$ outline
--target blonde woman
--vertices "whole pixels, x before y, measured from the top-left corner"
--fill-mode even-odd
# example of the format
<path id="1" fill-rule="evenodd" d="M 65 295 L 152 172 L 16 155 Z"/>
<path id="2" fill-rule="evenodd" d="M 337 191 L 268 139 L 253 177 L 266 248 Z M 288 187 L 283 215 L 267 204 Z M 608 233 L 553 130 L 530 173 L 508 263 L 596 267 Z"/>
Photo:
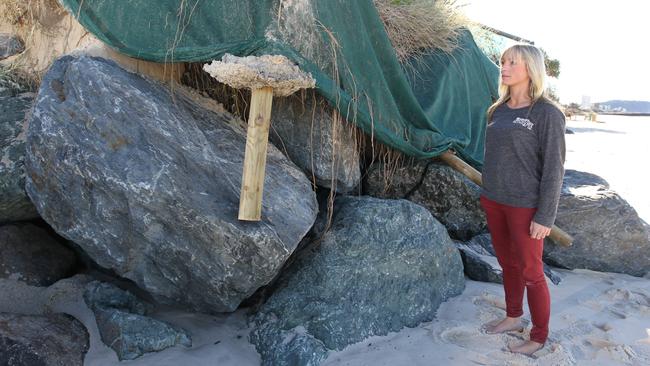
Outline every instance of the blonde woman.
<path id="1" fill-rule="evenodd" d="M 545 95 L 545 68 L 543 55 L 539 49 L 530 45 L 514 45 L 503 52 L 501 59 L 500 97 L 488 110 L 488 125 L 486 136 L 481 204 L 486 214 L 488 226 L 497 258 L 502 268 L 506 305 L 506 317 L 486 324 L 486 332 L 493 334 L 514 331 L 522 331 L 523 297 L 526 291 L 532 324 L 529 341 L 507 346 L 513 352 L 531 355 L 544 346 L 549 333 L 550 297 L 543 269 L 542 255 L 544 238 L 550 233 L 556 214 L 564 172 L 565 144 L 565 116 Z"/>

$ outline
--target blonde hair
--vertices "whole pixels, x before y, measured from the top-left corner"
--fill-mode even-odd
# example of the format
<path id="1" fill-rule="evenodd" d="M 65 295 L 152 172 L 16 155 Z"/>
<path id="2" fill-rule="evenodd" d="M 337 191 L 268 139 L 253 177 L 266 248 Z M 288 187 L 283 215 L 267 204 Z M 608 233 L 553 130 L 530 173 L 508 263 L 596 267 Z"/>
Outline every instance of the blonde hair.
<path id="1" fill-rule="evenodd" d="M 521 60 L 524 62 L 530 80 L 528 94 L 531 99 L 530 111 L 537 101 L 541 100 L 550 101 L 546 94 L 546 70 L 544 57 L 540 49 L 532 45 L 524 44 L 516 44 L 504 50 L 501 56 L 500 63 L 503 64 L 505 58 L 511 58 Z M 510 93 L 509 86 L 503 84 L 500 77 L 499 84 L 499 98 L 489 107 L 487 114 L 489 123 L 493 114 L 497 107 L 507 102 L 510 98 Z"/>

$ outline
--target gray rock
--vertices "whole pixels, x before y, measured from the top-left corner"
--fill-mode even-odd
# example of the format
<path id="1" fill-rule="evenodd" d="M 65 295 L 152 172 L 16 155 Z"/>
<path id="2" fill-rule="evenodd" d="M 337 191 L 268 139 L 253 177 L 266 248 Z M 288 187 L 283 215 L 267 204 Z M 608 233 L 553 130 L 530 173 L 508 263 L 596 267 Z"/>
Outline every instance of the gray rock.
<path id="1" fill-rule="evenodd" d="M 465 241 L 479 234 L 486 232 L 487 226 L 484 213 L 479 203 L 480 187 L 452 168 L 441 163 L 431 162 L 420 162 L 413 165 L 409 165 L 401 168 L 392 175 L 387 184 L 380 171 L 382 166 L 371 167 L 368 177 L 364 182 L 365 194 L 386 198 L 404 198 L 426 207 L 447 229 L 452 238 Z"/>
<path id="2" fill-rule="evenodd" d="M 0 278 L 8 278 L 22 281 L 33 286 L 48 286 L 61 279 L 72 275 L 77 262 L 74 252 L 60 243 L 44 229 L 30 223 L 17 223 L 0 226 Z"/>
<path id="3" fill-rule="evenodd" d="M 109 284 L 93 281 L 87 285 L 83 295 L 85 302 L 94 312 L 102 341 L 114 350 L 120 360 L 131 360 L 141 356 L 145 353 L 159 351 L 177 345 L 188 347 L 192 345 L 190 336 L 183 330 L 177 329 L 166 323 L 144 316 L 149 306 L 130 293 Z"/>
<path id="4" fill-rule="evenodd" d="M 34 98 L 34 93 L 23 93 L 15 96 L 10 92 L 5 96 L 0 96 L 0 223 L 38 218 L 38 213 L 25 191 L 25 172 L 24 168 L 25 148 L 25 136 L 27 127 L 26 114 L 31 106 Z"/>
<path id="5" fill-rule="evenodd" d="M 24 51 L 24 45 L 22 41 L 15 35 L 4 33 L 0 33 L 0 60 L 2 60 L 9 57 L 20 53 Z"/>
<path id="6" fill-rule="evenodd" d="M 461 252 L 465 273 L 470 279 L 484 282 L 503 283 L 502 270 L 495 255 L 494 250 L 492 246 L 490 233 L 476 236 L 469 241 L 464 243 L 457 242 L 456 245 Z M 549 266 L 544 263 L 544 273 L 556 286 L 560 283 L 562 278 Z"/>
<path id="7" fill-rule="evenodd" d="M 111 284 L 98 281 L 92 281 L 87 284 L 84 290 L 83 296 L 84 300 L 88 307 L 94 311 L 101 309 L 116 309 L 124 312 L 144 315 L 153 308 L 150 305 L 138 299 L 136 296 L 129 292 L 121 289 Z"/>
<path id="8" fill-rule="evenodd" d="M 319 365 L 327 358 L 329 351 L 322 342 L 309 333 L 303 326 L 297 326 L 291 329 L 286 330 L 273 326 L 263 326 L 257 331 L 250 333 L 249 341 L 254 344 L 261 357 L 263 366 L 315 366 Z M 258 323 L 265 324 L 275 324 L 278 320 L 275 314 L 260 314 L 257 320 Z"/>
<path id="9" fill-rule="evenodd" d="M 502 270 L 496 258 L 492 255 L 479 253 L 470 247 L 463 243 L 455 243 L 460 252 L 463 263 L 464 271 L 468 278 L 476 281 L 498 283 L 503 283 Z"/>
<path id="10" fill-rule="evenodd" d="M 177 86 L 173 94 L 168 88 L 121 69 L 116 63 L 99 58 L 65 56 L 55 61 L 43 79 L 27 133 L 26 189 L 41 215 L 59 234 L 76 243 L 98 264 L 132 280 L 159 302 L 209 313 L 232 311 L 258 288 L 271 280 L 314 222 L 317 210 L 315 194 L 306 176 L 276 149 L 270 146 L 268 152 L 261 222 L 242 222 L 237 219 L 246 134 L 228 112 L 203 107 L 211 102 L 193 95 Z"/>
<path id="11" fill-rule="evenodd" d="M 360 157 L 357 149 L 352 127 L 342 120 L 334 121 L 334 114 L 333 109 L 325 99 L 312 92 L 307 92 L 302 95 L 295 95 L 284 98 L 275 98 L 273 102 L 272 125 L 269 137 L 272 142 L 292 160 L 295 164 L 306 172 L 309 177 L 313 177 L 317 185 L 331 189 L 335 187 L 338 193 L 347 193 L 357 187 L 360 181 Z"/>
<path id="12" fill-rule="evenodd" d="M 68 366 L 83 365 L 84 358 L 89 346 L 89 336 L 83 324 L 67 314 L 55 314 L 44 316 L 21 315 L 6 313 L 0 313 L 0 365 L 17 366 L 48 366 L 53 365 Z"/>
<path id="13" fill-rule="evenodd" d="M 562 276 L 561 276 L 549 266 L 546 264 L 544 264 L 544 272 L 546 276 L 553 284 L 557 285 L 561 282 L 562 278 Z"/>
<path id="14" fill-rule="evenodd" d="M 616 193 L 609 189 L 609 185 L 601 178 L 592 174 L 567 169 L 560 199 L 556 224 L 574 237 L 573 245 L 569 247 L 562 247 L 547 240 L 544 253 L 546 263 L 570 269 L 582 268 L 600 271 L 624 273 L 635 276 L 643 276 L 650 272 L 650 231 L 648 226 L 628 203 Z"/>
<path id="15" fill-rule="evenodd" d="M 461 293 L 464 287 L 461 259 L 445 229 L 425 208 L 404 200 L 387 200 L 368 197 L 344 197 L 337 198 L 331 229 L 319 240 L 312 243 L 299 253 L 297 259 L 278 281 L 278 288 L 263 306 L 253 320 L 255 327 L 250 337 L 266 365 L 318 364 L 328 350 L 338 350 L 374 335 L 383 335 L 433 319 L 438 306 L 444 301 Z"/>
<path id="16" fill-rule="evenodd" d="M 363 182 L 363 193 L 375 197 L 391 199 L 405 199 L 420 185 L 427 170 L 428 161 L 418 161 L 411 164 L 400 166 L 393 170 L 386 171 L 387 167 L 382 164 L 373 164 L 368 170 L 366 177 Z"/>
<path id="17" fill-rule="evenodd" d="M 481 255 L 495 256 L 494 247 L 493 249 L 490 233 L 484 233 L 474 237 L 470 240 L 464 243 L 464 245 Z"/>
<path id="18" fill-rule="evenodd" d="M 439 163 L 430 163 L 419 187 L 415 189 L 408 199 L 427 208 L 442 224 L 446 226 L 452 237 L 462 240 L 466 240 L 487 230 L 487 225 L 484 212 L 479 203 L 480 187 L 466 177 L 449 166 Z"/>

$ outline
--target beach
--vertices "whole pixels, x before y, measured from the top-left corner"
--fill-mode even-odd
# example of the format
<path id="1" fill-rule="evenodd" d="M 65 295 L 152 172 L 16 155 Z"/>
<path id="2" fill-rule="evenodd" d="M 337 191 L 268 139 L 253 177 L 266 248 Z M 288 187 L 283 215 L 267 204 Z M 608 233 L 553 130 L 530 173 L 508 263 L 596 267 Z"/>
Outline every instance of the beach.
<path id="1" fill-rule="evenodd" d="M 582 270 L 566 271 L 558 270 L 559 274 L 563 279 L 559 286 L 549 283 L 552 301 L 549 339 L 544 348 L 536 353 L 533 358 L 508 352 L 505 347 L 510 343 L 528 339 L 529 326 L 523 334 L 488 335 L 480 330 L 482 324 L 505 316 L 505 305 L 501 285 L 469 281 L 463 294 L 448 301 L 441 306 L 434 321 L 384 337 L 377 337 L 353 346 L 329 358 L 325 365 L 550 365 L 647 365 L 650 361 L 650 280 L 631 277 L 626 275 L 603 273 Z M 523 318 L 529 319 L 527 309 Z"/>
<path id="2" fill-rule="evenodd" d="M 76 362 L 91 366 L 261 366 L 263 359 L 249 339 L 255 329 L 249 321 L 257 309 L 242 307 L 231 313 L 206 314 L 195 311 L 229 311 L 278 274 L 297 248 L 317 251 L 321 242 L 309 237 L 323 226 L 320 219 L 314 224 L 321 193 L 363 191 L 372 164 L 382 164 L 389 175 L 403 157 L 387 148 L 428 154 L 448 136 L 476 142 L 487 104 L 494 95 L 499 72 L 486 56 L 498 61 L 502 50 L 517 41 L 542 47 L 552 90 L 566 103 L 589 106 L 593 100 L 610 111 L 628 107 L 611 103 L 648 100 L 645 56 L 636 52 L 650 23 L 641 1 L 622 4 L 549 1 L 532 9 L 530 3 L 514 1 L 472 2 L 395 1 L 345 2 L 296 0 L 273 2 L 199 1 L 117 2 L 58 0 L 0 0 L 0 82 L 0 98 L 29 98 L 31 109 L 4 110 L 13 124 L 0 132 L 0 140 L 11 141 L 2 160 L 18 188 L 8 194 L 33 210 L 24 217 L 1 220 L 10 234 L 31 218 L 77 244 L 78 262 L 40 287 L 26 284 L 27 269 L 10 270 L 0 281 L 0 313 L 33 315 L 68 314 L 84 325 L 62 326 L 27 317 L 28 333 L 9 323 L 0 324 L 0 364 L 59 363 L 56 357 L 74 355 Z M 326 336 L 370 329 L 354 340 L 376 331 L 417 324 L 382 336 L 374 336 L 329 353 L 323 366 L 610 365 L 650 365 L 650 262 L 643 227 L 614 194 L 594 199 L 586 193 L 564 208 L 577 222 L 572 235 L 590 234 L 576 243 L 599 243 L 581 252 L 579 265 L 589 266 L 597 254 L 615 254 L 622 264 L 648 272 L 644 277 L 582 269 L 551 269 L 561 281 L 556 285 L 547 278 L 551 301 L 550 333 L 546 345 L 532 356 L 510 353 L 507 345 L 529 339 L 531 325 L 527 302 L 523 305 L 525 331 L 487 335 L 483 325 L 506 317 L 503 285 L 463 278 L 460 255 L 441 226 L 434 234 L 421 230 L 426 255 L 446 244 L 449 262 L 389 262 L 408 250 L 379 250 L 387 259 L 367 266 L 382 269 L 346 293 L 321 299 L 304 291 L 274 309 L 290 309 L 300 300 L 307 316 L 291 324 L 288 332 L 260 332 L 259 340 L 276 340 L 270 353 L 293 356 L 305 349 L 320 357 Z M 567 121 L 565 168 L 599 175 L 646 223 L 650 222 L 650 201 L 644 161 L 650 156 L 650 116 L 598 115 L 594 122 L 577 115 Z M 318 95 L 307 89 L 273 102 L 269 87 L 265 104 L 204 71 L 205 63 L 226 54 L 258 56 L 270 52 L 282 54 L 317 79 Z M 420 203 L 440 203 L 442 214 L 477 203 L 463 180 L 447 180 L 432 163 L 404 173 L 406 189 L 393 197 L 423 197 Z M 167 302 L 176 308 L 159 305 L 145 315 L 183 330 L 191 339 L 191 347 L 179 345 L 139 356 L 138 342 L 164 348 L 174 334 L 133 316 L 145 305 L 107 322 L 107 310 L 121 310 L 122 294 L 108 291 L 106 304 L 84 301 L 90 281 L 114 282 L 144 300 Z M 261 167 L 254 175 L 267 184 L 261 225 L 235 221 L 242 165 Z M 30 238 L 6 241 L 22 256 L 6 256 L 0 244 L 0 266 L 26 263 L 41 270 L 57 267 L 64 256 L 20 251 L 38 240 Z M 373 319 L 352 319 L 314 331 L 303 321 L 326 318 L 318 301 L 334 306 L 351 299 Z M 294 276 L 314 280 L 303 287 L 314 293 L 314 284 L 336 284 L 361 276 L 358 261 L 343 267 L 335 259 L 307 275 Z M 368 223 L 397 223 L 395 216 L 357 211 L 369 244 L 393 243 Z M 398 239 L 422 217 L 431 218 L 421 206 L 423 214 L 390 229 Z M 268 163 L 250 164 L 249 146 L 258 145 L 264 157 L 269 143 Z M 632 53 L 623 66 L 609 72 L 618 48 Z M 484 222 L 463 212 L 444 224 L 451 233 L 456 222 Z M 121 362 L 116 352 L 123 340 L 133 350 Z M 389 309 L 383 313 L 362 305 L 370 298 Z M 265 128 L 238 131 L 244 118 Z M 254 63 L 260 77 L 278 66 Z M 408 282 L 403 279 L 435 268 L 437 273 Z M 343 259 L 375 258 L 363 249 Z M 441 296 L 431 294 L 452 282 L 458 286 Z M 349 319 L 347 307 L 332 313 L 334 319 Z M 377 288 L 386 283 L 397 289 L 390 297 Z M 520 60 L 503 60 L 500 67 L 523 66 Z M 408 65 L 419 66 L 411 78 L 401 74 Z M 480 150 L 466 149 L 471 159 L 480 160 Z M 424 316 L 406 319 L 410 306 Z M 37 347 L 53 343 L 51 357 Z M 380 131 L 375 138 L 361 136 L 369 130 Z M 463 241 L 485 230 L 483 226 L 469 233 Z M 251 305 L 270 292 L 243 301 Z M 0 211 L 16 216 L 13 204 Z M 341 243 L 358 232 L 335 238 Z M 433 184 L 451 191 L 434 192 Z M 532 27 L 539 18 L 548 25 Z M 533 77 L 539 67 L 526 69 Z M 569 250 L 558 258 L 572 258 Z"/>
<path id="3" fill-rule="evenodd" d="M 505 316 L 505 304 L 501 285 L 467 280 L 465 292 L 441 305 L 434 321 L 384 337 L 374 337 L 330 356 L 324 365 L 550 365 L 650 365 L 650 279 L 634 277 L 622 274 L 577 270 L 570 271 L 557 269 L 563 281 L 557 286 L 548 281 L 552 301 L 549 339 L 545 347 L 531 358 L 506 351 L 507 344 L 529 338 L 527 334 L 488 335 L 479 330 L 483 323 Z M 589 172 L 600 176 L 609 182 L 610 188 L 618 193 L 632 205 L 646 222 L 650 221 L 650 196 L 647 192 L 642 160 L 650 156 L 650 144 L 646 140 L 650 133 L 650 117 L 599 115 L 596 122 L 579 119 L 567 121 L 567 127 L 575 133 L 566 135 L 567 153 L 565 168 Z M 526 305 L 524 318 L 530 319 Z"/>
<path id="4" fill-rule="evenodd" d="M 563 279 L 558 286 L 548 282 L 552 301 L 549 339 L 544 348 L 531 357 L 513 354 L 505 350 L 509 343 L 527 339 L 530 325 L 524 333 L 489 335 L 480 330 L 483 324 L 506 315 L 502 285 L 467 280 L 464 292 L 441 305 L 434 320 L 384 336 L 370 338 L 329 355 L 324 365 L 595 365 L 650 365 L 650 279 L 612 273 L 603 273 L 586 270 L 557 270 L 557 274 Z M 259 365 L 261 360 L 255 349 L 247 340 L 250 328 L 246 321 L 248 309 L 242 309 L 230 314 L 212 315 L 198 314 L 174 310 L 157 312 L 152 316 L 187 330 L 192 335 L 192 348 L 173 347 L 157 353 L 150 353 L 131 361 L 119 362 L 115 353 L 101 342 L 93 314 L 82 300 L 83 275 L 59 282 L 48 289 L 28 286 L 9 280 L 0 280 L 3 296 L 0 302 L 0 311 L 29 313 L 36 314 L 48 311 L 68 313 L 83 322 L 90 334 L 90 347 L 84 363 L 91 366 L 128 365 L 231 365 L 236 366 Z M 629 201 L 647 222 L 650 217 L 650 203 L 643 180 L 642 159 L 650 155 L 650 145 L 644 139 L 650 135 L 650 117 L 599 116 L 601 123 L 579 120 L 567 121 L 567 127 L 575 133 L 567 135 L 567 157 L 566 168 L 590 172 L 601 176 L 609 182 L 612 189 Z M 525 304 L 525 319 L 529 321 L 529 315 Z"/>
<path id="5" fill-rule="evenodd" d="M 544 348 L 531 357 L 507 351 L 508 344 L 529 339 L 530 317 L 526 303 L 524 318 L 529 324 L 523 333 L 488 335 L 482 329 L 484 324 L 506 316 L 502 285 L 467 280 L 465 290 L 439 307 L 435 320 L 383 336 L 372 337 L 330 354 L 323 366 L 431 365 L 650 365 L 650 279 L 612 273 L 603 273 L 586 270 L 558 270 L 562 281 L 558 286 L 549 282 L 552 304 L 549 339 Z M 650 200 L 644 180 L 643 159 L 650 156 L 650 144 L 646 140 L 650 133 L 650 117 L 601 116 L 596 121 L 568 120 L 566 125 L 573 133 L 568 135 L 566 168 L 596 174 L 608 181 L 611 189 L 629 202 L 646 222 L 650 220 Z M 248 340 L 251 329 L 247 321 L 248 309 L 241 309 L 235 313 L 213 316 L 172 311 L 158 313 L 153 316 L 189 331 L 193 338 L 193 348 L 174 347 L 158 353 L 146 355 L 128 363 L 135 365 L 260 365 L 260 357 Z M 91 317 L 86 316 L 85 325 L 92 330 L 92 346 L 85 361 L 89 365 L 121 365 L 111 350 L 101 343 Z M 77 311 L 83 311 L 84 304 L 77 302 Z"/>

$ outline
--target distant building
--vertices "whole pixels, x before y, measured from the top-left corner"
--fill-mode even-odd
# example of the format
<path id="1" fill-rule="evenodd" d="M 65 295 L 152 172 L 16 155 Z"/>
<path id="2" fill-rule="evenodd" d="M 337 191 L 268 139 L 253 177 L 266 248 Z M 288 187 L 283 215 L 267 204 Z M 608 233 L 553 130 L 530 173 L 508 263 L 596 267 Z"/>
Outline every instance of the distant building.
<path id="1" fill-rule="evenodd" d="M 590 96 L 583 95 L 582 98 L 581 108 L 584 109 L 590 109 L 591 107 Z"/>

